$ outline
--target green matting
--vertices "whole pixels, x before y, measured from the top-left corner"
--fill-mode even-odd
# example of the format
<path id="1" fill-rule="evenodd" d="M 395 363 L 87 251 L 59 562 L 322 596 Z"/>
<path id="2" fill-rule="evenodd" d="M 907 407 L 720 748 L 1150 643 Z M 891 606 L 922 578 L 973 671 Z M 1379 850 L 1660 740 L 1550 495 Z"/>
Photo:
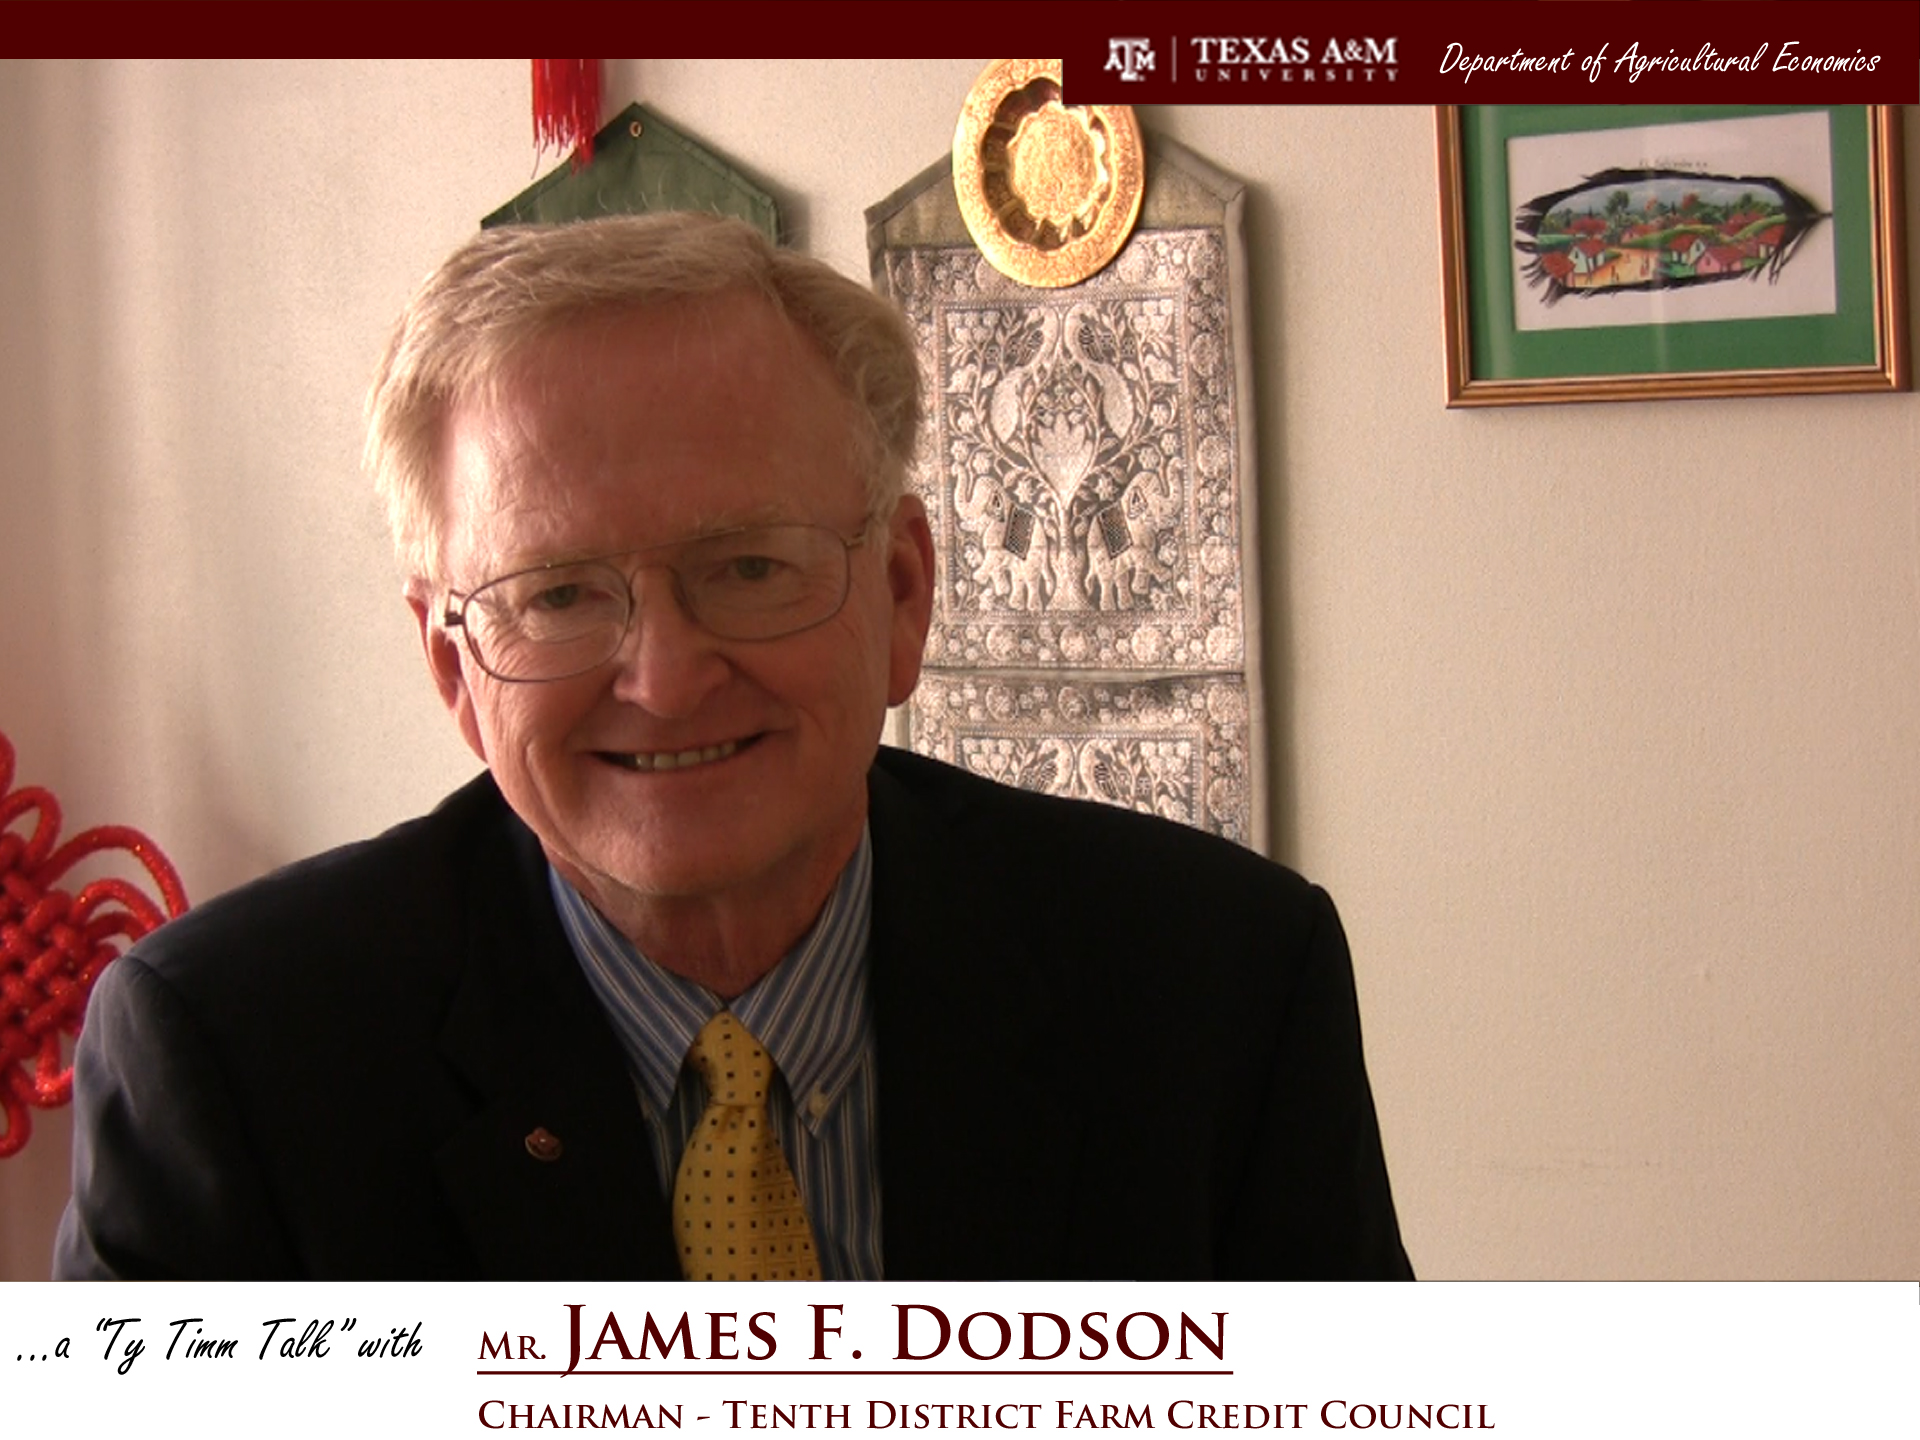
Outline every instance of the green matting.
<path id="1" fill-rule="evenodd" d="M 1461 114 L 1473 378 L 1478 381 L 1877 364 L 1868 123 L 1865 106 L 1661 106 L 1647 111 L 1613 106 L 1467 106 Z M 1515 330 L 1511 245 L 1514 234 L 1508 189 L 1506 143 L 1514 137 L 1727 119 L 1826 108 L 1832 145 L 1833 217 L 1820 222 L 1832 228 L 1836 267 L 1836 314 L 1525 332 Z"/>

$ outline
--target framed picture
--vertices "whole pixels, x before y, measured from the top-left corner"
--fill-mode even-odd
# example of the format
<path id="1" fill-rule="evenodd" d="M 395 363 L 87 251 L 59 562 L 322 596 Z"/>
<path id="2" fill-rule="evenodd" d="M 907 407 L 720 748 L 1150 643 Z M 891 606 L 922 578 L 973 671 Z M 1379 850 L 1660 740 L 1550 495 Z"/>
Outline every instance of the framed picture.
<path id="1" fill-rule="evenodd" d="M 1909 387 L 1899 115 L 1891 106 L 1443 106 L 1437 112 L 1447 389 L 1449 407 L 1603 400 L 1904 390 Z"/>

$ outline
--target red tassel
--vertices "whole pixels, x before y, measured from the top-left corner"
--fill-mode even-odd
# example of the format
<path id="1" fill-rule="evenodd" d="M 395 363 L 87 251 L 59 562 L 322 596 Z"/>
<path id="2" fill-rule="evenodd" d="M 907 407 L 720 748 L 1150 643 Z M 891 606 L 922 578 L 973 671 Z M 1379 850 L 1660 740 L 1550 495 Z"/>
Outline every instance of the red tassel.
<path id="1" fill-rule="evenodd" d="M 572 151 L 574 168 L 580 168 L 592 160 L 594 136 L 600 124 L 601 94 L 600 62 L 595 59 L 535 59 L 531 60 L 534 134 L 537 151 Z"/>

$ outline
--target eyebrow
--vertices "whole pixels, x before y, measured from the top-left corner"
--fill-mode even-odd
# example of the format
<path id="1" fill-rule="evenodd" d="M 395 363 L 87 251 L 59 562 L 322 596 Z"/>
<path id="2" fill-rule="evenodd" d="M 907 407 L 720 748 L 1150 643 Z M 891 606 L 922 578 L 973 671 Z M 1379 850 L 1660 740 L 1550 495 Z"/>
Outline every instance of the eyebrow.
<path id="1" fill-rule="evenodd" d="M 500 562 L 500 567 L 491 571 L 475 585 L 464 592 L 455 587 L 453 594 L 470 593 L 498 580 L 529 572 L 571 565 L 600 562 L 653 550 L 670 548 L 741 531 L 785 525 L 812 526 L 841 533 L 838 527 L 827 522 L 797 518 L 770 507 L 757 507 L 738 518 L 703 526 L 677 538 L 611 550 L 577 548 L 553 553 L 543 558 L 524 557 Z"/>

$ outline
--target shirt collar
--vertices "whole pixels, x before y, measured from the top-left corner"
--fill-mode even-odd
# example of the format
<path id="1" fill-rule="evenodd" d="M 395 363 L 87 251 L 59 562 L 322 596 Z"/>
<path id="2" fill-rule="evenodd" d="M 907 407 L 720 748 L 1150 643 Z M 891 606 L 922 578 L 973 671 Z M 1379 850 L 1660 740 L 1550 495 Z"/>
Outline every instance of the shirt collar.
<path id="1" fill-rule="evenodd" d="M 865 831 L 813 928 L 764 976 L 728 1006 L 703 986 L 664 969 L 641 952 L 549 865 L 549 882 L 565 932 L 588 981 L 618 1031 L 643 1094 L 658 1114 L 670 1107 L 686 1052 L 709 1017 L 727 1007 L 769 1052 L 787 1083 L 799 1119 L 812 1130 L 831 1110 L 871 1044 L 871 1015 L 867 984 L 867 952 L 871 915 L 871 840 Z"/>

